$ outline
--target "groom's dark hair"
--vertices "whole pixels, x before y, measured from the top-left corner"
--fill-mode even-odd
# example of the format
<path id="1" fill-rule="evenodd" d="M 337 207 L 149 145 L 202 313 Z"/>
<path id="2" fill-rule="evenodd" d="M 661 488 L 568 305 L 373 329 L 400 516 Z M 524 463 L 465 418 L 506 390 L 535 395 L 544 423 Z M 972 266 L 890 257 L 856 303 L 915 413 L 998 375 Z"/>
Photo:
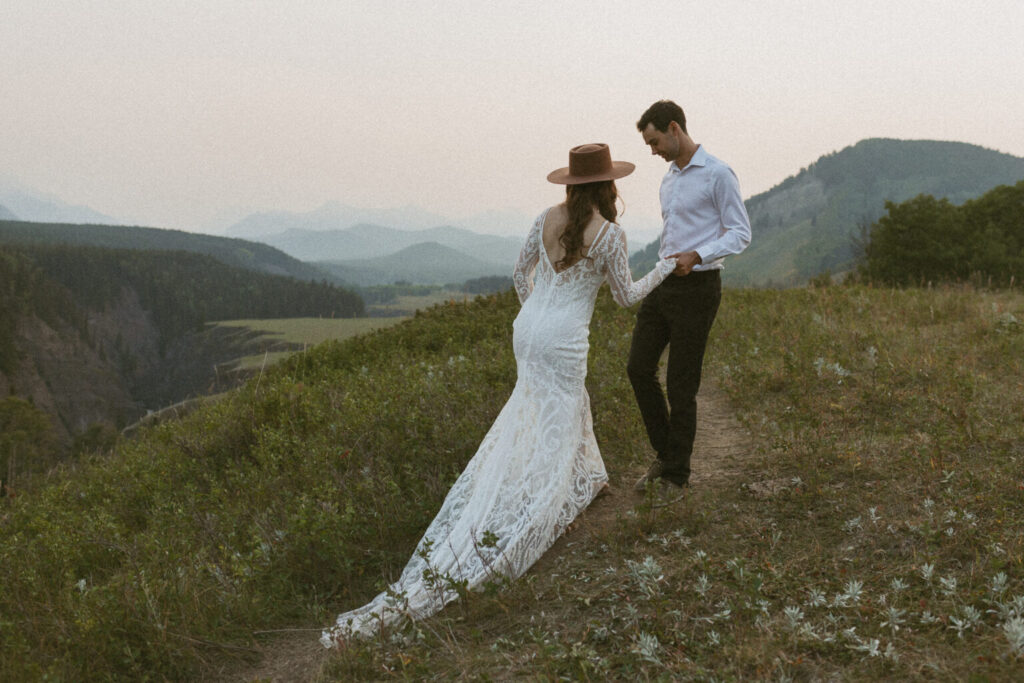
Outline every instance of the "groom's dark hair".
<path id="1" fill-rule="evenodd" d="M 687 133 L 685 114 L 680 106 L 670 100 L 661 100 L 650 106 L 643 114 L 637 123 L 638 131 L 643 132 L 649 124 L 653 124 L 654 128 L 661 132 L 666 132 L 671 121 L 675 121 L 679 125 L 683 132 Z"/>

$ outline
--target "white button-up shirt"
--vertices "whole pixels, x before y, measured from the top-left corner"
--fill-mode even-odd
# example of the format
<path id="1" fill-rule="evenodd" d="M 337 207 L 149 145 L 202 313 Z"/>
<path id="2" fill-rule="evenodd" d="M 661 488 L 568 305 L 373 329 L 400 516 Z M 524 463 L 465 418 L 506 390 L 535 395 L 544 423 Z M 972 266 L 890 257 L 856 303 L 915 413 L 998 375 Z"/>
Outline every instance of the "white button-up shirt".
<path id="1" fill-rule="evenodd" d="M 737 177 L 728 165 L 705 151 L 700 145 L 688 164 L 681 170 L 673 160 L 661 184 L 660 197 L 664 225 L 658 255 L 663 259 L 673 253 L 695 251 L 701 256 L 701 263 L 694 267 L 694 271 L 722 269 L 724 256 L 740 253 L 748 246 L 751 238 L 751 229 L 748 215 L 742 200 Z"/>

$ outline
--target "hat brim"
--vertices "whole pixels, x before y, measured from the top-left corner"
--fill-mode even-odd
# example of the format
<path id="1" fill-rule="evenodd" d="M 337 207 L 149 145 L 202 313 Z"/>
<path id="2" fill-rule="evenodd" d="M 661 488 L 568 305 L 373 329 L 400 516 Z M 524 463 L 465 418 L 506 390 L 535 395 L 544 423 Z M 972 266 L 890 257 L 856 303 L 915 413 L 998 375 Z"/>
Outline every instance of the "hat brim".
<path id="1" fill-rule="evenodd" d="M 569 167 L 565 167 L 555 170 L 548 174 L 547 179 L 549 182 L 557 184 L 579 184 L 612 180 L 624 177 L 632 173 L 635 169 L 635 164 L 623 161 L 613 161 L 611 169 L 598 174 L 583 176 L 574 175 L 570 173 Z"/>

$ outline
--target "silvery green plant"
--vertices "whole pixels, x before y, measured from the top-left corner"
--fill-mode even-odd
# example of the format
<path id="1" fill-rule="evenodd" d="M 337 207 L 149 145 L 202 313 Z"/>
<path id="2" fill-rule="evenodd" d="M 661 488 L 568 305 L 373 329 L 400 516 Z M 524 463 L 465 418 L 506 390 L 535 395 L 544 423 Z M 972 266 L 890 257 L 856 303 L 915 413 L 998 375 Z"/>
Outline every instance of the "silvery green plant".
<path id="1" fill-rule="evenodd" d="M 960 611 L 960 616 L 952 615 L 948 618 L 951 624 L 949 628 L 956 630 L 958 637 L 962 639 L 965 632 L 974 629 L 980 622 L 981 618 L 981 614 L 975 607 L 969 606 L 961 606 Z"/>
<path id="2" fill-rule="evenodd" d="M 626 562 L 631 578 L 638 588 L 647 598 L 651 598 L 660 593 L 659 583 L 664 577 L 663 570 L 652 556 L 648 556 L 641 562 L 627 560 Z"/>
<path id="3" fill-rule="evenodd" d="M 1002 626 L 1003 633 L 1007 640 L 1013 655 L 1020 657 L 1024 656 L 1024 617 L 1017 616 L 1009 619 L 1004 622 Z"/>
<path id="4" fill-rule="evenodd" d="M 658 656 L 661 646 L 656 636 L 642 631 L 634 638 L 634 645 L 632 652 L 638 655 L 642 660 L 659 666 L 663 666 Z"/>
<path id="5" fill-rule="evenodd" d="M 816 588 L 812 587 L 809 591 L 808 597 L 804 604 L 810 607 L 819 607 L 827 604 L 827 599 L 824 592 Z"/>

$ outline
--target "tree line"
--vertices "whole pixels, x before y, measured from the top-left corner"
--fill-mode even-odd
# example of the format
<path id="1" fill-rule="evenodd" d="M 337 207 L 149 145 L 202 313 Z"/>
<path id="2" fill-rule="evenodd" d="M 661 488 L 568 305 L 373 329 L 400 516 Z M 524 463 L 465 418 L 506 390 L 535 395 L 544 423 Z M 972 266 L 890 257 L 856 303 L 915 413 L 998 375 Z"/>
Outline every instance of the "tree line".
<path id="1" fill-rule="evenodd" d="M 357 317 L 365 313 L 364 301 L 355 293 L 324 281 L 312 282 L 228 266 L 207 255 L 181 251 L 150 251 L 62 245 L 0 246 L 0 290 L 4 294 L 0 308 L 0 369 L 13 361 L 13 328 L 17 312 L 33 312 L 44 319 L 57 318 L 85 327 L 84 310 L 100 310 L 118 300 L 127 288 L 138 294 L 141 307 L 150 312 L 163 343 L 215 320 L 244 318 Z"/>
<path id="2" fill-rule="evenodd" d="M 886 214 L 870 226 L 859 273 L 872 281 L 901 286 L 974 280 L 1005 286 L 1024 280 L 1024 179 L 1014 185 L 1001 185 L 976 198 L 957 206 L 947 199 L 923 194 L 902 203 L 885 202 Z"/>

